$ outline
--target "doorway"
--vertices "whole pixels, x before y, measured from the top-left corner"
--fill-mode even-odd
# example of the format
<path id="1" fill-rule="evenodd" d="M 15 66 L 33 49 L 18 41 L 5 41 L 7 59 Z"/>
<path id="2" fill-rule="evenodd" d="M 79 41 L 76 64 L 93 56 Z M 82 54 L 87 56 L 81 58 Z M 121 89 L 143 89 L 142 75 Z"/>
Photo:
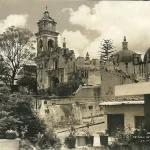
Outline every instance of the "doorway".
<path id="1" fill-rule="evenodd" d="M 110 136 L 115 136 L 117 132 L 117 130 L 121 130 L 120 131 L 124 130 L 124 114 L 108 114 L 107 117 L 107 122 L 108 132 Z"/>

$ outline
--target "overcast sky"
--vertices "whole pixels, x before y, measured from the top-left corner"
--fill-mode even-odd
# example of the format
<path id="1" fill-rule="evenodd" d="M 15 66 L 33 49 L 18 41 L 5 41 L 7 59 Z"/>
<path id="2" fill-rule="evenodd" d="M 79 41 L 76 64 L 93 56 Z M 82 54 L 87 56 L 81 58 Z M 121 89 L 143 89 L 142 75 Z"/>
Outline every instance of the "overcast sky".
<path id="1" fill-rule="evenodd" d="M 29 28 L 33 33 L 37 33 L 37 24 L 38 20 L 42 17 L 46 6 L 47 6 L 51 17 L 54 18 L 57 23 L 57 30 L 60 34 L 59 40 L 59 44 L 61 47 L 61 40 L 64 36 L 66 38 L 67 46 L 71 49 L 75 49 L 76 54 L 79 55 L 85 56 L 87 50 L 92 58 L 98 58 L 98 53 L 100 45 L 102 39 L 112 39 L 116 50 L 121 50 L 121 42 L 123 41 L 123 37 L 126 36 L 127 40 L 129 43 L 129 49 L 142 54 L 150 47 L 150 3 L 142 1 L 126 1 L 122 2 L 116 1 L 95 1 L 91 0 L 85 1 L 75 1 L 71 0 L 66 1 L 58 0 L 60 1 L 42 0 L 0 0 L 0 34 L 8 27 L 12 25 Z"/>

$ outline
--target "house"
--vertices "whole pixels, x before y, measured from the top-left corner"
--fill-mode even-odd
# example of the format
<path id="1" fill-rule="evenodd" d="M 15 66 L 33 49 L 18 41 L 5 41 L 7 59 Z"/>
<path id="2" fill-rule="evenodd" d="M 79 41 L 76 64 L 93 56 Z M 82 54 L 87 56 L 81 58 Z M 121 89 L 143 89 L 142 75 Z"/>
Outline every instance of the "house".
<path id="1" fill-rule="evenodd" d="M 130 128 L 139 128 L 145 124 L 145 126 L 149 131 L 150 129 L 150 110 L 149 112 L 150 104 L 150 91 L 149 86 L 150 88 L 150 82 L 140 82 L 142 83 L 129 84 L 123 85 L 119 85 L 115 86 L 115 97 L 113 101 L 101 102 L 100 105 L 104 107 L 105 121 L 105 129 L 109 131 L 110 136 L 114 136 L 116 134 L 117 130 L 117 128 L 125 128 L 128 126 L 130 126 Z"/>
<path id="2" fill-rule="evenodd" d="M 117 132 L 117 129 L 122 130 L 126 129 L 125 130 L 137 128 L 139 129 L 144 121 L 144 100 L 141 100 L 144 97 L 139 98 L 140 100 L 136 100 L 131 97 L 130 96 L 130 101 L 127 101 L 122 98 L 122 101 L 105 102 L 99 103 L 101 104 L 99 105 L 104 107 L 104 111 L 105 129 L 106 131 L 107 129 L 110 136 L 115 136 Z"/>

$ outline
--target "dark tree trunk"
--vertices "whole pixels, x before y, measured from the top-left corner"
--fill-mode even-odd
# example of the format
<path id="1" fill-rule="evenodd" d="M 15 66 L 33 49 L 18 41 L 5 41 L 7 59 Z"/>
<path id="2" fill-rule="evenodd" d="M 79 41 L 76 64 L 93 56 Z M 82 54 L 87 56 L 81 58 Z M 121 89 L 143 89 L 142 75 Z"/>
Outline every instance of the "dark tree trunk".
<path id="1" fill-rule="evenodd" d="M 11 87 L 10 85 L 11 89 L 11 93 L 15 92 L 14 91 L 14 83 L 16 72 L 17 71 L 13 71 L 12 77 L 11 80 Z"/>

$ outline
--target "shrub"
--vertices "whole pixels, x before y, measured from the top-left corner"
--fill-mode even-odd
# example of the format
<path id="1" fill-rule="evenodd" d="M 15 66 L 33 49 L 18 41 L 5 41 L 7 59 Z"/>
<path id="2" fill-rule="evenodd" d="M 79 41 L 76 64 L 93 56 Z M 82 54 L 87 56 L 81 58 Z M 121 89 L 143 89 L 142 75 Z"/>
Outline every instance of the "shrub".
<path id="1" fill-rule="evenodd" d="M 33 104 L 35 100 L 33 97 L 25 95 L 15 94 L 12 95 L 8 94 L 8 95 L 0 93 L 0 129 L 1 135 L 5 135 L 6 131 L 12 129 L 12 130 L 16 130 L 18 133 L 20 138 L 29 140 L 32 144 L 36 144 L 38 141 L 37 136 L 39 132 L 45 136 L 43 137 L 45 142 L 48 140 L 52 145 L 53 147 L 53 141 L 58 142 L 59 144 L 59 140 L 55 138 L 54 139 L 53 133 L 54 132 L 50 131 L 45 135 L 46 128 L 46 124 L 35 114 L 34 110 L 34 106 Z"/>

